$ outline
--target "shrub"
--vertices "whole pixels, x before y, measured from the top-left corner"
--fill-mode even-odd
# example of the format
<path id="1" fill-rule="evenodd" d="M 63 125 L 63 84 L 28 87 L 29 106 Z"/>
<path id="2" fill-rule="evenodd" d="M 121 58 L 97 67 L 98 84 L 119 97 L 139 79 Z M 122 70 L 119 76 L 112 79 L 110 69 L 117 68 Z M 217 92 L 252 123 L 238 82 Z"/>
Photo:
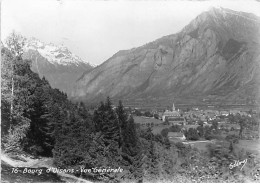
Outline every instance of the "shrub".
<path id="1" fill-rule="evenodd" d="M 227 135 L 225 139 L 228 141 L 229 141 L 236 144 L 239 143 L 239 137 L 237 135 L 233 134 L 231 135 Z"/>
<path id="2" fill-rule="evenodd" d="M 175 143 L 176 148 L 180 150 L 184 149 L 185 147 L 185 146 L 182 142 L 179 142 Z"/>
<path id="3" fill-rule="evenodd" d="M 185 137 L 189 140 L 198 140 L 199 139 L 199 135 L 197 131 L 197 129 L 189 128 L 190 129 L 186 132 L 185 133 Z"/>
<path id="4" fill-rule="evenodd" d="M 170 129 L 166 128 L 161 131 L 161 135 L 166 138 L 169 136 L 167 136 L 168 134 L 169 130 Z"/>
<path id="5" fill-rule="evenodd" d="M 212 140 L 213 138 L 214 137 L 210 134 L 206 135 L 205 134 L 205 139 L 208 140 Z"/>
<path id="6" fill-rule="evenodd" d="M 213 137 L 211 133 L 211 128 L 207 126 L 205 127 L 204 128 L 204 137 L 206 140 L 210 140 L 214 138 Z"/>
<path id="7" fill-rule="evenodd" d="M 177 125 L 174 125 L 169 128 L 169 132 L 180 132 L 181 130 L 181 126 Z"/>
<path id="8" fill-rule="evenodd" d="M 154 118 L 157 119 L 159 119 L 159 115 L 158 114 L 154 114 Z"/>

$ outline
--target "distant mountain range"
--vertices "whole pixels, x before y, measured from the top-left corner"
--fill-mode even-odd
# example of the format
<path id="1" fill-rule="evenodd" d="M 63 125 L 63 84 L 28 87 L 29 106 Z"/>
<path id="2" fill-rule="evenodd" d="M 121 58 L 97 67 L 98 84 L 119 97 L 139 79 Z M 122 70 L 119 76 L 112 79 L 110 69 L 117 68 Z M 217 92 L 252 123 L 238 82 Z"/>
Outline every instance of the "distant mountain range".
<path id="1" fill-rule="evenodd" d="M 29 38 L 31 39 L 26 39 L 25 44 L 25 50 L 23 58 L 32 60 L 32 70 L 40 75 L 40 77 L 45 77 L 50 83 L 53 88 L 57 88 L 66 93 L 70 96 L 71 91 L 72 93 L 73 86 L 76 80 L 81 77 L 84 72 L 91 70 L 94 66 L 84 61 L 74 54 L 69 51 L 66 47 L 62 46 L 56 46 L 53 44 L 46 44 L 42 42 L 35 38 Z"/>
<path id="2" fill-rule="evenodd" d="M 178 33 L 166 36 L 144 45 L 140 47 L 118 52 L 102 64 L 94 68 L 87 66 L 87 70 L 77 81 L 71 93 L 72 99 L 84 101 L 90 103 L 98 102 L 108 96 L 114 99 L 121 99 L 126 102 L 140 104 L 152 104 L 163 105 L 172 104 L 173 99 L 176 103 L 191 104 L 201 103 L 214 104 L 254 104 L 259 103 L 260 73 L 260 18 L 252 14 L 220 8 L 213 8 L 199 15 Z"/>

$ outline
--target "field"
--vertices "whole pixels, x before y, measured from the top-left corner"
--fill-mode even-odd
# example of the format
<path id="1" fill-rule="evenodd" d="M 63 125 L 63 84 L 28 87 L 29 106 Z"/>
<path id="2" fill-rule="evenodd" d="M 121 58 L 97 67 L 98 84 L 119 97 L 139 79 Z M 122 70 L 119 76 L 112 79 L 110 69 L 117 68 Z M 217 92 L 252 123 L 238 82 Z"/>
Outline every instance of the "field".
<path id="1" fill-rule="evenodd" d="M 150 123 L 159 124 L 163 122 L 162 120 L 157 119 L 148 117 L 140 116 L 135 116 L 133 117 L 136 124 L 137 123 L 143 124 Z"/>
<path id="2" fill-rule="evenodd" d="M 196 148 L 201 151 L 206 151 L 207 150 L 207 146 L 210 142 L 211 144 L 211 141 L 195 141 L 194 143 L 190 143 L 191 147 Z"/>
<path id="3" fill-rule="evenodd" d="M 170 127 L 167 125 L 158 125 L 160 126 L 156 126 L 152 128 L 153 135 L 154 134 L 160 134 L 163 129 L 168 128 Z"/>
<path id="4" fill-rule="evenodd" d="M 254 154 L 258 156 L 259 158 L 260 152 L 260 140 L 239 140 L 239 143 L 234 145 L 236 146 L 237 150 L 241 150 L 244 149 L 244 150 Z M 195 141 L 191 143 L 190 143 L 192 147 L 196 148 L 200 150 L 205 151 L 207 150 L 207 144 L 211 143 L 209 142 L 211 141 Z M 189 142 L 191 142 L 190 140 Z"/>
<path id="5" fill-rule="evenodd" d="M 239 148 L 242 149 L 244 149 L 246 151 L 248 151 L 255 154 L 260 155 L 260 141 L 259 139 L 257 140 L 239 140 L 239 143 L 235 145 Z"/>

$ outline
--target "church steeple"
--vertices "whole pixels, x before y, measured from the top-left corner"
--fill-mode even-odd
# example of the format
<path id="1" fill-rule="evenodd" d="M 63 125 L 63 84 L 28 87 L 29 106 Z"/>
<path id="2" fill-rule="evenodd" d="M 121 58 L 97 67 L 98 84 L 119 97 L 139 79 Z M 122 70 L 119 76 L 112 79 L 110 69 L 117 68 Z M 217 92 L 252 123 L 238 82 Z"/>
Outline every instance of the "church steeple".
<path id="1" fill-rule="evenodd" d="M 172 112 L 173 111 L 175 111 L 175 107 L 173 102 Z"/>

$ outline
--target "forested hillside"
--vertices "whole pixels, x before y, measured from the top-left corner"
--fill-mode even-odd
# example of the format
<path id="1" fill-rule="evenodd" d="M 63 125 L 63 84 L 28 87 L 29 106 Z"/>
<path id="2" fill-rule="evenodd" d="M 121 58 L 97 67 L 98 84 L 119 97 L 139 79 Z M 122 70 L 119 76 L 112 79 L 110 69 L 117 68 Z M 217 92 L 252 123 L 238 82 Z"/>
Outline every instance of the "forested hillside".
<path id="1" fill-rule="evenodd" d="M 22 37 L 16 34 L 12 34 L 7 41 L 8 48 L 2 48 L 1 79 L 2 92 L 1 103 L 2 130 L 1 147 L 5 153 L 28 153 L 37 156 L 53 157 L 56 166 L 82 178 L 96 182 L 234 182 L 259 181 L 258 175 L 259 163 L 251 154 L 243 151 L 237 150 L 226 141 L 218 145 L 213 144 L 208 147 L 208 154 L 180 143 L 171 144 L 167 137 L 159 134 L 153 135 L 151 128 L 143 129 L 136 125 L 131 115 L 127 114 L 121 101 L 116 108 L 113 108 L 109 97 L 98 105 L 92 115 L 83 103 L 71 103 L 67 98 L 66 94 L 56 89 L 51 88 L 47 80 L 43 77 L 42 79 L 35 73 L 30 70 L 30 61 L 21 59 L 23 46 Z M 238 167 L 230 169 L 230 165 L 235 160 L 243 160 L 247 158 L 247 163 L 242 170 Z"/>

